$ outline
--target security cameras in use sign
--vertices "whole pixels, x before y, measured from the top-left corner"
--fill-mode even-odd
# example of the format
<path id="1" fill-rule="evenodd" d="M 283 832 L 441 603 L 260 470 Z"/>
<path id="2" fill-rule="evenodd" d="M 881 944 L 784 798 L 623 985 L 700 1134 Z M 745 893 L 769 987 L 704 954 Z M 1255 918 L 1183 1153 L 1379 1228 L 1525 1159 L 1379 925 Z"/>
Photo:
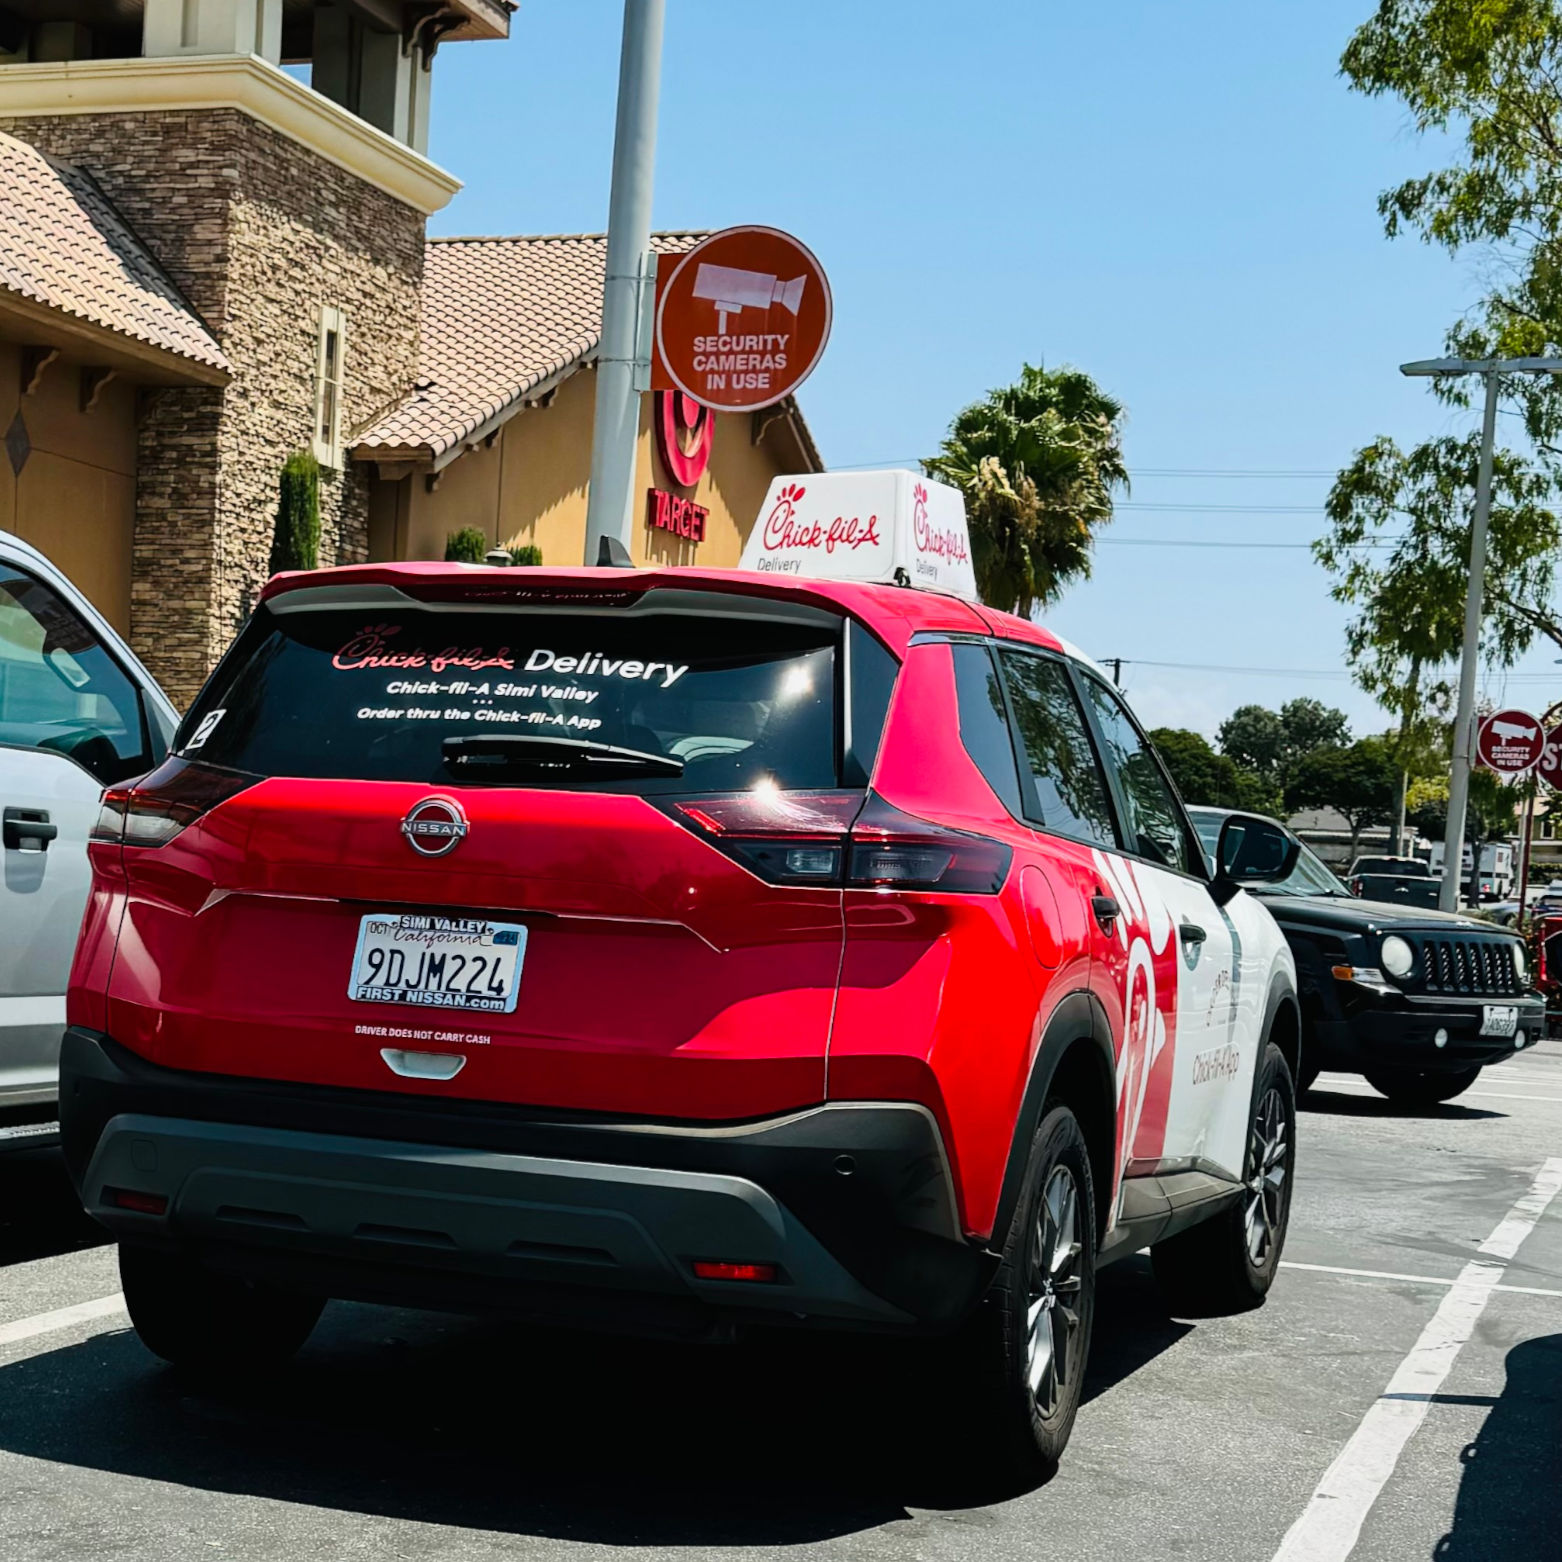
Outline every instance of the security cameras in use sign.
<path id="1" fill-rule="evenodd" d="M 748 226 L 722 230 L 684 254 L 658 256 L 652 389 L 680 391 L 706 406 L 729 411 L 756 410 L 776 404 L 797 389 L 819 360 L 830 332 L 833 306 L 828 282 L 816 257 L 799 240 L 770 227 Z"/>
<path id="2" fill-rule="evenodd" d="M 1477 756 L 1482 765 L 1499 774 L 1509 776 L 1523 775 L 1539 764 L 1546 750 L 1546 733 L 1539 718 L 1530 713 L 1518 710 L 1501 710 L 1482 720 L 1477 737 Z"/>

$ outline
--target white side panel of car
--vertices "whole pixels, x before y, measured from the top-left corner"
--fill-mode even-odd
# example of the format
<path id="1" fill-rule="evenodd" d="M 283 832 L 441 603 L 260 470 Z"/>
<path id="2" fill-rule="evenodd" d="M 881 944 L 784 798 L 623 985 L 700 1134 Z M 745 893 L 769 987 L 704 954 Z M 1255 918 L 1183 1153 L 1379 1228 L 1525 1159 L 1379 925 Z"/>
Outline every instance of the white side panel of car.
<path id="1" fill-rule="evenodd" d="M 1271 981 L 1277 968 L 1294 971 L 1288 947 L 1269 913 L 1252 897 L 1242 892 L 1220 908 L 1204 883 L 1142 862 L 1134 863 L 1134 876 L 1146 902 L 1158 898 L 1171 925 L 1166 934 L 1177 962 L 1174 1050 L 1162 1160 L 1172 1165 L 1200 1164 L 1237 1179 L 1243 1175 L 1252 1091 Z M 1203 941 L 1184 935 L 1202 929 Z"/>
<path id="2" fill-rule="evenodd" d="M 0 593 L 0 623 L 6 634 L 0 649 L 0 815 L 5 815 L 0 843 L 0 1110 L 51 1102 L 56 1095 L 57 1055 L 64 1024 L 67 980 L 90 883 L 86 846 L 102 792 L 103 742 L 74 759 L 57 750 L 74 735 L 71 723 L 58 721 L 58 694 L 92 690 L 91 657 L 104 657 L 98 669 L 135 693 L 121 704 L 138 706 L 144 720 L 141 735 L 117 748 L 140 765 L 161 756 L 178 717 L 152 678 L 99 613 L 41 554 L 16 538 L 0 532 L 0 577 L 11 585 Z M 52 684 L 42 662 L 53 659 L 62 684 Z M 56 699 L 38 701 L 39 687 L 53 689 Z M 59 636 L 51 653 L 48 636 Z M 88 656 L 85 669 L 75 657 Z"/>
<path id="3" fill-rule="evenodd" d="M 91 880 L 85 842 L 98 813 L 100 786 L 83 768 L 61 756 L 15 747 L 0 747 L 0 801 L 5 809 L 44 816 L 57 833 L 51 841 L 7 840 L 0 850 L 0 1028 L 0 1105 L 20 1105 L 53 1098 L 58 1045 L 64 1025 L 64 991 Z"/>

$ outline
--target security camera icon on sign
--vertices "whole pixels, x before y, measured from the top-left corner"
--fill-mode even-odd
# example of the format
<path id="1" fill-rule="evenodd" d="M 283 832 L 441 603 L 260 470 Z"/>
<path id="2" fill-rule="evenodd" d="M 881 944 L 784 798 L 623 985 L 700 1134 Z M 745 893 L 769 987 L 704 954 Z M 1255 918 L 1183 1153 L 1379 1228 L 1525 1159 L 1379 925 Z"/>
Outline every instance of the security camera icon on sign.
<path id="1" fill-rule="evenodd" d="M 774 275 L 702 262 L 698 268 L 693 292 L 695 298 L 715 304 L 718 314 L 718 332 L 727 333 L 729 316 L 748 308 L 767 310 L 777 302 L 796 317 L 807 280 L 805 275 L 784 281 Z"/>

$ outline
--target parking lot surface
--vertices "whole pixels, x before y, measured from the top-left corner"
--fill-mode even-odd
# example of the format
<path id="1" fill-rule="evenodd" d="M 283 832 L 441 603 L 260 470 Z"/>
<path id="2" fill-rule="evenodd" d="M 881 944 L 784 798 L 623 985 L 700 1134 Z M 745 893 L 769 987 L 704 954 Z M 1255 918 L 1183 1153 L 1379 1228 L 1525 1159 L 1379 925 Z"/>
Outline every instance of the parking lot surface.
<path id="1" fill-rule="evenodd" d="M 335 1303 L 292 1368 L 258 1385 L 214 1391 L 181 1381 L 141 1349 L 117 1304 L 113 1255 L 75 1210 L 54 1156 L 37 1150 L 0 1159 L 0 1559 L 318 1559 L 790 1558 L 1195 1559 L 1204 1562 L 1562 1559 L 1562 1092 L 1562 1044 L 1549 1043 L 1494 1070 L 1452 1105 L 1415 1113 L 1388 1105 L 1360 1080 L 1325 1074 L 1300 1115 L 1300 1165 L 1285 1269 L 1264 1309 L 1231 1319 L 1169 1317 L 1142 1256 L 1104 1274 L 1088 1397 L 1060 1473 L 1036 1491 L 987 1490 L 938 1458 L 939 1441 L 960 1438 L 919 1391 L 914 1354 L 876 1343 L 800 1337 L 705 1349 L 516 1331 L 504 1325 Z"/>

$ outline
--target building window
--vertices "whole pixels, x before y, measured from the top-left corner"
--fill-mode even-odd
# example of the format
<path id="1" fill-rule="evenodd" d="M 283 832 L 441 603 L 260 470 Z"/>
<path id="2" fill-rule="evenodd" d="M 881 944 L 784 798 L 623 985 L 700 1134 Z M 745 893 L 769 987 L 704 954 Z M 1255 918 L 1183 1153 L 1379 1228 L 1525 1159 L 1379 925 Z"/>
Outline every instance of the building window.
<path id="1" fill-rule="evenodd" d="M 344 361 L 346 345 L 346 316 L 340 309 L 325 305 L 321 311 L 317 360 L 314 440 L 314 453 L 322 466 L 333 469 L 339 468 L 342 460 L 342 418 Z"/>

